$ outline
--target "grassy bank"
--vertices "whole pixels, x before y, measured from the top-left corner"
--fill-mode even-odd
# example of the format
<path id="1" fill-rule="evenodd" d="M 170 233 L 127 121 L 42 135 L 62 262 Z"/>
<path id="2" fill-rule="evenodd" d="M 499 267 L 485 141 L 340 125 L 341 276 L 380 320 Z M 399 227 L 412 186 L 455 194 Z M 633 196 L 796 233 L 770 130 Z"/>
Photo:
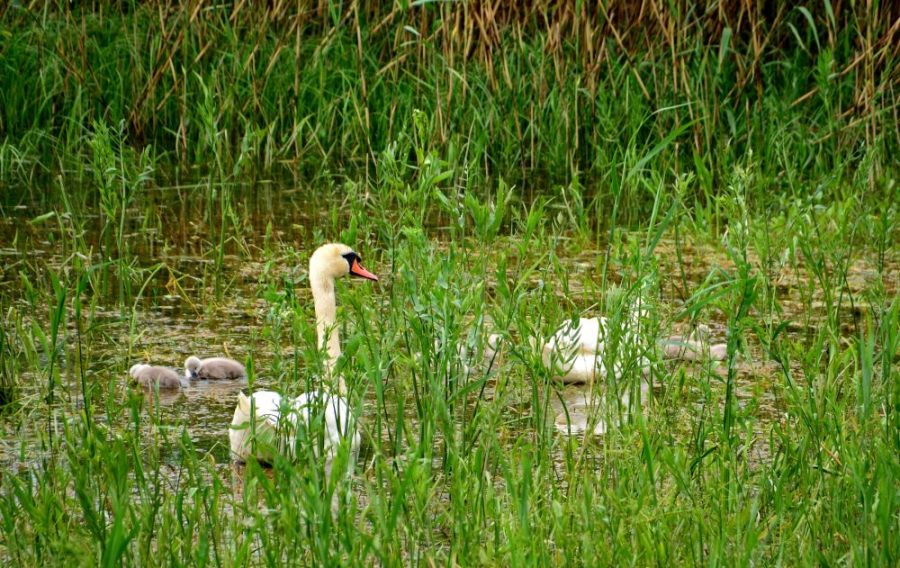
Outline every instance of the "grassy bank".
<path id="1" fill-rule="evenodd" d="M 761 191 L 758 170 L 738 170 L 729 181 L 726 233 L 710 232 L 703 217 L 659 184 L 646 223 L 635 231 L 613 223 L 599 236 L 581 211 L 557 196 L 523 203 L 502 186 L 489 188 L 490 200 L 447 191 L 439 169 L 399 171 L 386 160 L 378 183 L 347 185 L 348 205 L 316 202 L 307 227 L 279 223 L 280 202 L 269 204 L 268 228 L 254 227 L 248 198 L 229 186 L 219 187 L 235 209 L 221 227 L 239 244 L 222 259 L 217 235 L 194 221 L 197 189 L 171 189 L 164 201 L 137 185 L 120 238 L 114 216 L 96 219 L 55 209 L 51 217 L 20 224 L 12 210 L 3 229 L 19 252 L 4 278 L 4 377 L 14 377 L 16 398 L 3 411 L 5 472 L 0 482 L 1 552 L 10 563 L 259 564 L 453 563 L 472 564 L 894 564 L 900 553 L 898 538 L 897 299 L 896 209 L 893 203 L 854 199 L 826 204 L 812 200 L 769 216 L 752 216 L 745 196 Z M 255 369 L 251 384 L 296 394 L 317 386 L 308 370 L 319 363 L 304 267 L 310 248 L 327 237 L 353 242 L 383 281 L 376 287 L 340 286 L 347 375 L 365 444 L 347 505 L 334 519 L 329 511 L 334 484 L 322 478 L 320 461 L 306 454 L 296 463 L 279 460 L 272 469 L 232 467 L 224 441 L 235 389 L 208 403 L 191 391 L 174 403 L 132 390 L 123 378 L 130 363 L 145 358 L 176 365 L 186 354 L 224 346 Z M 640 298 L 652 307 L 640 334 L 648 346 L 676 324 L 709 322 L 734 356 L 722 364 L 663 364 L 653 352 L 627 351 L 606 361 L 630 370 L 596 389 L 640 392 L 639 356 L 652 358 L 652 394 L 621 408 L 612 396 L 590 410 L 589 420 L 622 418 L 603 438 L 560 435 L 552 422 L 566 391 L 553 381 L 527 340 L 580 313 L 601 313 L 623 322 L 628 304 Z M 509 346 L 491 368 L 480 363 L 486 332 L 503 333 Z M 149 231 L 161 218 L 175 219 L 189 234 Z M 106 238 L 115 253 L 111 263 L 97 252 Z M 462 362 L 453 346 L 463 344 L 473 358 Z M 444 195 L 425 207 L 425 195 Z"/>

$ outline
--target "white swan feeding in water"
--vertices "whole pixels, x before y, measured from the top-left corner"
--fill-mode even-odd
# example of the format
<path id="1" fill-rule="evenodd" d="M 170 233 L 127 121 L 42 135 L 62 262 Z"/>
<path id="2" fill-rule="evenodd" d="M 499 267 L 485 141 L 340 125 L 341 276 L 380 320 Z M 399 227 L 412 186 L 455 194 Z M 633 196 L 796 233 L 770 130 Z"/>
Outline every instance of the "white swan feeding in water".
<path id="1" fill-rule="evenodd" d="M 542 359 L 546 368 L 559 371 L 558 378 L 564 383 L 589 383 L 599 377 L 606 377 L 609 370 L 604 362 L 604 358 L 610 358 L 611 353 L 606 353 L 613 339 L 609 319 L 593 317 L 569 321 L 563 324 L 542 347 Z M 632 325 L 637 326 L 637 316 L 633 315 L 627 322 L 618 340 L 619 349 L 617 354 L 624 354 L 627 349 L 642 349 L 637 334 L 632 332 Z M 621 376 L 622 371 L 621 357 L 616 357 L 612 362 L 615 377 Z M 641 355 L 638 360 L 643 369 L 649 362 Z"/>
<path id="2" fill-rule="evenodd" d="M 641 339 L 638 329 L 641 312 L 635 311 L 623 323 L 623 329 L 618 335 L 618 341 L 612 341 L 614 336 L 611 321 L 606 318 L 583 318 L 566 322 L 541 346 L 543 364 L 559 380 L 565 384 L 578 383 L 590 383 L 599 378 L 607 378 L 611 369 L 615 380 L 623 377 L 623 365 L 631 354 L 643 376 L 650 370 L 650 362 L 646 355 L 652 344 Z M 706 359 L 720 361 L 727 357 L 727 344 L 709 344 L 709 327 L 700 324 L 696 332 L 686 337 L 675 335 L 656 342 L 664 358 L 694 361 Z M 580 434 L 590 429 L 594 435 L 604 435 L 608 428 L 607 420 L 596 416 L 591 420 L 592 413 L 598 411 L 606 397 L 602 395 L 596 398 L 590 396 L 579 401 L 559 413 L 555 422 L 558 429 L 569 434 Z M 619 408 L 627 411 L 631 405 L 631 392 L 626 389 L 619 397 Z M 650 384 L 641 376 L 639 394 L 642 399 L 649 391 Z M 612 345 L 618 346 L 615 352 L 608 351 Z"/>
<path id="3" fill-rule="evenodd" d="M 318 440 L 304 439 L 303 435 L 315 421 L 321 420 L 324 439 L 321 449 L 324 455 L 326 475 L 330 475 L 331 467 L 340 445 L 346 440 L 350 441 L 351 470 L 361 441 L 346 397 L 347 389 L 342 376 L 333 377 L 335 362 L 341 353 L 339 336 L 336 325 L 335 279 L 351 275 L 375 281 L 377 277 L 361 266 L 359 255 L 348 246 L 341 244 L 327 244 L 318 248 L 311 257 L 309 275 L 315 307 L 317 335 L 320 347 L 324 345 L 327 351 L 326 376 L 337 380 L 337 393 L 332 393 L 323 389 L 305 393 L 295 398 L 285 397 L 274 391 L 256 391 L 249 397 L 240 392 L 229 433 L 231 452 L 235 459 L 243 462 L 252 456 L 263 462 L 271 463 L 276 451 L 294 457 L 298 443 L 313 443 L 313 453 L 319 455 Z"/>
<path id="4" fill-rule="evenodd" d="M 564 383 L 589 383 L 597 378 L 607 377 L 609 369 L 604 359 L 611 359 L 615 379 L 622 375 L 622 360 L 630 349 L 637 354 L 637 361 L 643 373 L 649 370 L 649 361 L 645 355 L 650 344 L 642 341 L 637 331 L 639 323 L 639 313 L 634 311 L 623 325 L 624 329 L 619 333 L 617 353 L 608 353 L 608 347 L 612 342 L 613 335 L 608 318 L 582 318 L 565 322 L 542 347 L 542 359 L 546 368 L 552 371 L 559 371 L 556 377 Z M 720 361 L 726 359 L 727 349 L 725 344 L 709 344 L 709 327 L 700 324 L 696 332 L 687 337 L 676 335 L 657 341 L 664 358 L 694 361 L 705 359 Z"/>

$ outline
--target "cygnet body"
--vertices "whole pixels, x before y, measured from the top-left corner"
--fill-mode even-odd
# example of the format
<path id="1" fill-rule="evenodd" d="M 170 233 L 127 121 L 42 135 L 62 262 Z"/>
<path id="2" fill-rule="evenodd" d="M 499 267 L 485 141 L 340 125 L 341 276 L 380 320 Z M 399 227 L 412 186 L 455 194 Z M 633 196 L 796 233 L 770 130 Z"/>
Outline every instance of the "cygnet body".
<path id="1" fill-rule="evenodd" d="M 240 363 L 231 359 L 220 357 L 201 359 L 192 355 L 185 362 L 185 377 L 189 379 L 228 380 L 232 380 L 246 378 L 247 375 L 245 367 Z"/>
<path id="2" fill-rule="evenodd" d="M 662 341 L 663 354 L 666 359 L 679 359 L 689 361 L 698 361 L 706 359 L 717 361 L 724 361 L 727 357 L 727 344 L 723 343 L 709 345 L 710 333 L 709 326 L 701 324 L 687 337 L 678 335 L 672 336 Z"/>
<path id="3" fill-rule="evenodd" d="M 130 368 L 129 373 L 135 382 L 146 388 L 153 388 L 158 386 L 159 389 L 180 389 L 182 386 L 181 377 L 173 370 L 166 367 L 143 364 L 135 364 Z"/>

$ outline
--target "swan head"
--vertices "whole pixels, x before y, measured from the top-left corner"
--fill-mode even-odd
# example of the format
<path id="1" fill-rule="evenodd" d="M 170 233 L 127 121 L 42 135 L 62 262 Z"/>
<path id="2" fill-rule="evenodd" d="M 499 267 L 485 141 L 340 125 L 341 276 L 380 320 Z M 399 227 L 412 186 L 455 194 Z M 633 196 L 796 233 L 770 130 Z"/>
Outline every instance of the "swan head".
<path id="1" fill-rule="evenodd" d="M 317 278 L 337 279 L 349 275 L 375 281 L 379 278 L 367 270 L 361 264 L 361 256 L 347 245 L 336 243 L 331 243 L 319 247 L 310 258 L 310 278 Z"/>
<path id="2" fill-rule="evenodd" d="M 191 356 L 186 359 L 184 364 L 185 370 L 185 379 L 196 379 L 198 371 L 201 365 L 200 359 L 195 356 Z"/>

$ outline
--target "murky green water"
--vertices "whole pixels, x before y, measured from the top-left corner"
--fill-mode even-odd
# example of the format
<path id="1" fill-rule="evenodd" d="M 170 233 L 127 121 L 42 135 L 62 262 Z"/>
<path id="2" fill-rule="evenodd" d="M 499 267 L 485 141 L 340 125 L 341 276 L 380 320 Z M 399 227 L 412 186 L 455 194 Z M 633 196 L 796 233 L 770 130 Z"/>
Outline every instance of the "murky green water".
<path id="1" fill-rule="evenodd" d="M 65 361 L 60 404 L 75 410 L 81 403 L 81 376 L 94 387 L 96 396 L 145 396 L 147 412 L 157 412 L 174 436 L 184 424 L 198 450 L 209 453 L 226 468 L 228 463 L 227 431 L 238 390 L 248 388 L 247 382 L 195 382 L 178 393 L 161 393 L 158 410 L 151 394 L 142 395 L 128 385 L 127 368 L 140 361 L 179 369 L 188 355 L 211 356 L 227 355 L 243 361 L 251 351 L 256 369 L 255 388 L 278 388 L 289 371 L 293 348 L 283 335 L 274 341 L 264 337 L 271 306 L 266 292 L 295 282 L 298 297 L 305 298 L 306 255 L 326 237 L 317 227 L 332 226 L 348 206 L 339 190 L 312 189 L 289 180 L 229 187 L 230 211 L 223 261 L 223 278 L 214 286 L 212 276 L 218 251 L 219 217 L 210 188 L 193 184 L 146 190 L 128 210 L 126 240 L 138 268 L 163 265 L 146 284 L 139 301 L 124 308 L 117 305 L 118 282 L 107 282 L 108 294 L 92 307 L 91 330 L 81 330 L 83 368 L 77 361 Z M 81 242 L 91 251 L 93 263 L 101 262 L 104 248 L 98 211 L 73 220 L 57 202 L 32 203 L 28 195 L 7 192 L 0 221 L 0 292 L 4 310 L 16 310 L 34 326 L 47 326 L 49 307 L 28 292 L 28 282 L 47 282 L 46 266 L 68 267 Z M 729 260 L 711 245 L 697 242 L 682 244 L 680 265 L 673 240 L 663 240 L 655 252 L 663 279 L 661 305 L 668 315 L 676 311 L 688 288 L 695 288 L 716 266 L 729 268 Z M 5 466 L 20 467 L 41 456 L 38 441 L 46 427 L 46 405 L 41 403 L 46 377 L 33 369 L 19 376 L 25 420 L 0 420 L 3 441 L 0 451 Z M 779 393 L 771 378 L 779 369 L 752 340 L 738 363 L 738 404 L 758 417 L 760 427 L 780 417 Z M 823 309 L 821 292 L 785 265 L 774 276 L 781 320 L 791 320 L 788 333 L 801 337 L 817 324 L 816 308 Z M 556 251 L 570 271 L 567 290 L 556 286 L 554 292 L 584 310 L 596 306 L 596 287 L 583 285 L 595 279 L 603 250 L 564 242 Z M 853 336 L 866 309 L 865 292 L 875 274 L 874 261 L 854 261 L 846 280 L 847 291 L 858 300 L 843 313 L 842 330 Z M 588 426 L 586 416 L 597 401 L 590 386 L 561 386 L 551 399 L 550 419 L 568 409 L 578 435 Z M 706 377 L 708 384 L 720 384 L 726 371 L 724 364 L 667 362 L 663 371 L 670 377 Z M 709 322 L 715 342 L 725 341 L 724 313 Z M 437 214 L 428 228 L 438 247 L 447 234 Z M 898 268 L 893 264 L 887 271 L 888 295 L 897 294 Z M 480 254 L 499 254 L 516 243 L 507 237 Z M 378 286 L 389 287 L 392 276 L 387 266 L 370 266 L 382 279 Z M 696 387 L 656 384 L 650 391 L 662 398 L 669 389 Z M 285 256 L 283 244 L 301 251 L 300 257 Z M 70 318 L 68 341 L 80 338 Z M 622 277 L 611 264 L 608 281 L 615 282 Z M 698 393 L 695 404 L 679 411 L 688 413 L 704 403 Z M 503 373 L 512 362 L 503 358 L 496 372 Z M 59 216 L 34 222 L 49 211 L 57 211 Z M 130 282 L 132 294 L 142 287 L 141 281 Z M 757 459 L 764 459 L 767 449 L 759 446 Z M 374 401 L 365 401 L 364 409 L 374 409 Z M 20 424 L 32 434 L 16 431 Z M 484 393 L 493 395 L 493 384 Z"/>

